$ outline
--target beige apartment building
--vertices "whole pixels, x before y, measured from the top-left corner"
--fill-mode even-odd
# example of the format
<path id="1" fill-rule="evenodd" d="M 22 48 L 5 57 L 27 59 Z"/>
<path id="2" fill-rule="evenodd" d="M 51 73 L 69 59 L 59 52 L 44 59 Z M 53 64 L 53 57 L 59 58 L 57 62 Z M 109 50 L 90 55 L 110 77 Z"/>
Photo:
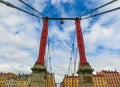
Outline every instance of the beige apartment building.
<path id="1" fill-rule="evenodd" d="M 28 83 L 29 75 L 28 74 L 24 74 L 20 75 L 19 73 L 19 75 L 16 82 L 16 84 L 17 82 L 16 87 L 28 87 Z"/>
<path id="2" fill-rule="evenodd" d="M 12 73 L 7 73 L 3 72 L 5 73 L 1 72 L 0 75 L 0 87 L 5 87 L 6 81 L 11 78 L 16 78 L 18 76 L 16 74 Z"/>
<path id="3" fill-rule="evenodd" d="M 107 81 L 108 87 L 120 87 L 120 73 L 115 70 L 116 71 L 104 71 L 104 70 L 98 73 L 105 75 Z"/>
<path id="4" fill-rule="evenodd" d="M 45 83 L 45 87 L 56 87 L 55 78 L 53 73 L 47 73 L 47 75 Z"/>
<path id="5" fill-rule="evenodd" d="M 16 87 L 17 82 L 17 78 L 10 78 L 6 80 L 5 87 Z"/>
<path id="6" fill-rule="evenodd" d="M 93 78 L 94 87 L 120 87 L 120 73 L 115 70 L 116 71 L 104 71 L 103 69 L 103 71 L 96 73 L 98 74 L 93 75 L 92 79 Z M 60 85 L 60 87 L 79 87 L 79 85 L 78 76 L 68 76 L 66 74 L 63 80 Z"/>
<path id="7" fill-rule="evenodd" d="M 65 76 L 60 86 L 61 87 L 78 87 L 78 81 L 79 83 L 78 79 L 78 76 L 73 76 L 75 75 L 71 76 L 65 75 Z"/>
<path id="8" fill-rule="evenodd" d="M 97 75 L 93 75 L 93 79 L 94 87 L 108 87 L 108 85 L 107 80 L 105 75 L 101 74 L 95 74 Z"/>

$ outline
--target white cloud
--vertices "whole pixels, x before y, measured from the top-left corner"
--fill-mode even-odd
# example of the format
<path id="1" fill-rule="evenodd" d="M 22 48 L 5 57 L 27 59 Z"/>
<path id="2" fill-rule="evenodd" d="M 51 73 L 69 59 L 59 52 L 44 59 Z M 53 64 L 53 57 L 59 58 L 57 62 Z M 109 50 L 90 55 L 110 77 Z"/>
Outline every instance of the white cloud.
<path id="1" fill-rule="evenodd" d="M 36 32 L 37 32 L 36 28 L 38 28 L 39 29 L 39 25 L 40 27 L 41 23 L 39 23 L 33 19 L 31 19 L 35 17 L 30 18 L 32 17 L 28 15 L 14 9 L 12 9 L 2 4 L 1 3 L 0 9 L 1 7 L 2 11 L 0 11 L 0 43 L 1 41 L 0 45 L 1 49 L 0 50 L 0 62 L 1 66 L 0 71 L 13 72 L 19 73 L 20 72 L 24 72 L 28 73 L 31 72 L 30 68 L 31 68 L 36 60 L 33 56 L 34 55 L 33 53 L 37 52 L 38 48 L 37 46 L 39 45 L 38 41 L 36 40 L 41 36 L 37 36 Z M 39 32 L 41 31 L 40 29 L 39 31 Z M 32 54 L 30 53 L 33 52 Z M 28 61 L 23 61 L 26 60 Z M 17 2 L 16 3 L 17 5 Z"/>
<path id="2" fill-rule="evenodd" d="M 72 23 L 70 22 L 71 23 L 68 22 L 67 24 L 65 20 L 65 22 L 66 24 L 65 25 L 61 25 L 62 29 L 61 29 L 57 26 L 59 25 L 53 24 L 53 26 L 50 26 L 50 34 L 49 32 L 50 37 L 55 37 L 55 38 L 60 40 L 61 41 L 65 41 L 70 40 L 70 33 L 74 31 L 75 30 L 75 26 L 73 22 L 73 25 L 69 25 Z M 56 36 L 57 34 L 57 38 Z"/>
<path id="3" fill-rule="evenodd" d="M 119 32 L 120 32 L 119 28 L 120 24 L 119 26 L 119 19 L 118 21 L 119 16 L 117 16 L 118 14 L 118 12 L 114 12 L 116 13 L 113 13 L 109 15 L 109 13 L 107 16 L 107 14 L 100 17 L 100 19 L 89 28 L 90 30 L 90 32 L 85 34 L 85 37 L 86 49 L 90 52 L 94 51 L 95 53 L 96 48 L 100 45 L 102 45 L 106 47 L 107 48 L 115 49 L 119 49 L 120 48 L 119 43 L 120 43 L 119 36 L 120 38 Z"/>
<path id="4" fill-rule="evenodd" d="M 33 7 L 37 9 L 38 11 L 42 12 L 46 6 L 48 4 L 45 4 L 49 1 L 47 0 L 42 1 L 44 0 L 35 0 L 33 4 Z"/>
<path id="5" fill-rule="evenodd" d="M 8 7 L 0 3 L 0 8 L 1 6 L 2 11 L 0 11 L 0 16 L 3 18 L 7 16 L 7 15 L 11 13 L 11 10 L 15 10 L 14 11 L 16 10 L 11 8 L 5 8 Z"/>
<path id="6" fill-rule="evenodd" d="M 107 52 L 109 51 L 104 51 L 104 53 L 99 54 L 96 56 L 92 56 L 89 58 L 88 58 L 91 64 L 92 68 L 94 68 L 95 71 L 99 71 L 105 69 L 103 70 L 110 69 L 115 70 L 116 69 L 120 72 L 119 64 L 120 58 L 120 56 L 116 54 L 112 53 Z"/>

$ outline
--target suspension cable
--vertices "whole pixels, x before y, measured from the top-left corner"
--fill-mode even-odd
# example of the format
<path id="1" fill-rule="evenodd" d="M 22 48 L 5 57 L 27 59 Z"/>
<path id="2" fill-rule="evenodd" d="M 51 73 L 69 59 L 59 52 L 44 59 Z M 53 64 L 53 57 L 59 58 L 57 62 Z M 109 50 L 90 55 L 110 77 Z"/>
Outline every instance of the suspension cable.
<path id="1" fill-rule="evenodd" d="M 48 53 L 49 63 L 49 67 L 50 73 L 52 73 L 52 69 L 51 62 L 50 49 L 50 45 L 48 41 Z"/>
<path id="2" fill-rule="evenodd" d="M 82 18 L 79 17 L 80 20 L 82 20 L 90 18 L 104 14 L 112 12 L 118 10 L 120 10 L 120 7 L 116 7 L 118 8 L 111 9 L 100 13 L 96 14 L 86 17 L 80 17 Z M 47 18 L 50 20 L 75 20 L 75 18 Z"/>
<path id="3" fill-rule="evenodd" d="M 87 12 L 81 15 L 80 17 L 84 16 L 90 13 L 95 11 L 108 5 L 113 3 L 114 2 L 119 0 L 113 0 L 111 1 L 106 3 L 98 7 Z"/>
<path id="4" fill-rule="evenodd" d="M 78 49 L 76 47 L 76 50 L 74 60 L 74 74 L 76 74 L 76 67 L 77 55 Z"/>
<path id="5" fill-rule="evenodd" d="M 45 61 L 47 70 L 48 72 L 48 56 L 49 58 L 48 51 L 48 47 L 45 54 L 45 59 L 46 57 Z"/>
<path id="6" fill-rule="evenodd" d="M 17 0 L 19 1 L 30 8 L 35 11 L 39 14 L 43 16 L 41 17 L 46 17 L 44 15 L 33 7 L 29 5 L 29 4 L 22 0 Z"/>
<path id="7" fill-rule="evenodd" d="M 77 55 L 77 50 L 78 52 L 77 46 L 74 53 L 74 72 L 73 72 L 75 76 L 76 72 L 76 67 Z M 74 33 L 74 38 L 76 35 L 76 33 Z M 74 44 L 76 39 L 76 37 L 74 40 Z M 77 44 L 76 43 L 76 45 L 77 45 Z"/>
<path id="8" fill-rule="evenodd" d="M 14 8 L 21 11 L 26 13 L 32 16 L 36 17 L 40 19 L 41 19 L 43 18 L 34 14 L 24 10 L 8 2 L 6 2 L 2 0 L 0 0 L 0 2 L 12 8 Z M 118 8 L 111 9 L 97 14 L 92 15 L 87 17 L 80 18 L 78 19 L 82 20 L 90 18 L 100 15 L 108 13 L 113 11 L 118 10 L 120 9 L 120 7 L 116 7 Z M 49 18 L 48 16 L 48 20 L 75 20 L 75 18 L 62 18 L 64 17 L 60 18 Z"/>
<path id="9" fill-rule="evenodd" d="M 71 54 L 69 64 L 68 71 L 68 75 L 72 74 L 72 51 L 71 49 Z M 73 50 L 73 47 L 72 48 Z"/>
<path id="10" fill-rule="evenodd" d="M 94 17 L 100 15 L 108 13 L 113 11 L 118 10 L 120 9 L 120 7 L 116 7 L 118 8 L 111 9 L 97 14 L 96 14 L 86 17 L 80 19 L 82 20 Z"/>
<path id="11" fill-rule="evenodd" d="M 75 37 L 75 32 L 74 32 L 72 45 L 71 53 L 69 65 L 68 70 L 68 74 L 69 76 L 71 72 L 71 75 L 73 73 L 72 70 L 72 61 L 74 54 L 74 49 Z"/>
<path id="12" fill-rule="evenodd" d="M 32 16 L 36 17 L 40 19 L 41 19 L 43 18 L 34 14 L 24 10 L 12 4 L 13 3 L 6 2 L 2 0 L 0 0 L 0 2 L 12 8 L 14 8 L 28 14 Z"/>
<path id="13" fill-rule="evenodd" d="M 72 58 L 70 56 L 70 60 L 68 70 L 68 74 L 69 76 L 72 72 L 71 64 L 72 62 Z"/>
<path id="14" fill-rule="evenodd" d="M 73 42 L 73 53 L 74 57 L 73 55 L 74 62 L 75 62 L 75 59 L 74 60 L 75 55 L 75 38 L 76 34 L 74 30 Z M 74 64 L 73 68 L 74 66 L 74 70 L 73 73 L 74 75 L 75 68 L 75 64 Z"/>

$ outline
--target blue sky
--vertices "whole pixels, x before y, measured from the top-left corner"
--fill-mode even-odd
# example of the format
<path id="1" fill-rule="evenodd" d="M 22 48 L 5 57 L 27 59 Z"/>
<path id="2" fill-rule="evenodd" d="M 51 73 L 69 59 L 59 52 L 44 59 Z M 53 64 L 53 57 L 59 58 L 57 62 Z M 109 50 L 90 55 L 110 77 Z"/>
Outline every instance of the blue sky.
<path id="1" fill-rule="evenodd" d="M 30 73 L 32 69 L 30 69 L 34 64 L 37 59 L 38 54 L 40 37 L 41 33 L 42 25 L 43 24 L 42 20 L 36 18 L 24 13 L 14 9 L 8 7 L 0 3 L 0 67 L 0 71 L 6 72 L 25 73 Z M 108 70 L 108 69 L 113 70 L 117 69 L 120 73 L 120 67 L 119 69 L 120 63 L 119 64 L 120 58 L 120 28 L 120 10 L 110 13 L 94 18 L 83 20 L 81 21 L 81 25 L 83 33 L 85 45 L 86 55 L 87 59 L 92 67 L 95 71 L 99 71 L 103 69 Z M 57 82 L 61 82 L 63 77 L 68 71 L 69 61 L 71 53 L 71 48 L 73 37 L 73 36 L 75 29 L 75 22 L 73 21 L 64 21 L 64 25 L 60 25 L 58 21 L 49 21 L 49 35 L 50 49 L 52 61 L 52 68 L 56 78 Z M 101 5 L 111 0 L 33 0 L 24 0 L 28 3 L 41 12 L 45 15 L 51 17 L 74 17 L 79 16 L 85 12 L 86 12 L 91 9 Z M 118 1 L 96 12 L 100 12 L 113 8 L 120 6 L 120 1 Z M 20 7 L 28 11 L 33 12 L 33 11 L 26 7 L 18 1 L 16 0 L 8 0 L 15 5 Z M 78 68 L 79 55 L 77 59 L 77 65 L 76 65 Z M 77 44 L 75 41 L 75 48 Z M 73 61 L 72 59 L 72 63 L 73 65 Z"/>

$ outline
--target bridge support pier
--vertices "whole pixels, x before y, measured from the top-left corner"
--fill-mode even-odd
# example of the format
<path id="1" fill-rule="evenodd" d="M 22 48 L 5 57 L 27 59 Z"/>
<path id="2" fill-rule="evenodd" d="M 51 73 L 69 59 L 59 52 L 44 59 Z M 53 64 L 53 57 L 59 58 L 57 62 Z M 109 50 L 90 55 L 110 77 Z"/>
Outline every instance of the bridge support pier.
<path id="1" fill-rule="evenodd" d="M 30 85 L 29 83 L 28 87 L 45 87 L 45 82 L 47 74 L 46 67 L 43 65 L 39 64 L 35 64 L 32 69 L 32 73 L 30 81 Z"/>
<path id="2" fill-rule="evenodd" d="M 85 65 L 80 65 L 79 69 L 77 73 L 78 73 L 79 77 L 78 80 L 79 78 L 79 87 L 94 87 L 92 76 L 92 74 L 93 70 L 89 64 Z"/>

